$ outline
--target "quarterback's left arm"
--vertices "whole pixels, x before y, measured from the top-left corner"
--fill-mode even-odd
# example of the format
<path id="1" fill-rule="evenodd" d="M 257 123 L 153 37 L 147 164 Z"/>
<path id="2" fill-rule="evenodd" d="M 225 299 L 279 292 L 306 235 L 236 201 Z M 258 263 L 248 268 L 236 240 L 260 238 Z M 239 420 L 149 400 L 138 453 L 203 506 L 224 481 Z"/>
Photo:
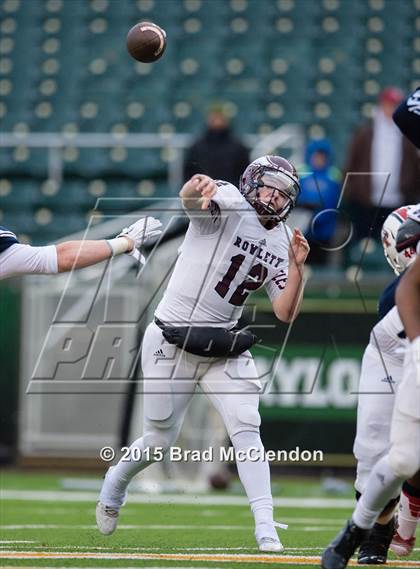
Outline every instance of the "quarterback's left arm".
<path id="1" fill-rule="evenodd" d="M 303 296 L 304 287 L 303 270 L 306 259 L 310 249 L 307 241 L 299 229 L 294 229 L 293 237 L 289 246 L 289 263 L 287 283 L 282 293 L 276 296 L 272 301 L 272 305 L 274 313 L 279 320 L 288 323 L 293 322 L 299 313 Z"/>

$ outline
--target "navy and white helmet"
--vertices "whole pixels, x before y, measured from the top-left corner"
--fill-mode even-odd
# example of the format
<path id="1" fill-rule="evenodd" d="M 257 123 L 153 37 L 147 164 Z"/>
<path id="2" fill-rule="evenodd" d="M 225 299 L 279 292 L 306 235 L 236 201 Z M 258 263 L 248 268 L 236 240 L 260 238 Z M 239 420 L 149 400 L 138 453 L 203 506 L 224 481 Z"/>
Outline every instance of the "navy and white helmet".
<path id="1" fill-rule="evenodd" d="M 280 222 L 285 221 L 295 205 L 300 192 L 299 178 L 296 170 L 292 163 L 283 157 L 272 155 L 266 155 L 255 160 L 246 168 L 240 179 L 239 186 L 239 190 L 248 202 L 252 205 L 259 215 L 269 217 L 270 223 L 268 228 L 272 228 Z M 258 190 L 264 186 L 280 192 L 288 199 L 285 205 L 279 210 L 275 209 L 270 203 L 267 204 L 259 199 Z"/>
<path id="2" fill-rule="evenodd" d="M 396 240 L 396 250 L 401 254 L 406 254 L 406 252 L 415 250 L 420 239 L 420 203 L 415 206 L 411 206 L 407 214 L 407 220 L 402 224 L 398 230 Z"/>
<path id="3" fill-rule="evenodd" d="M 400 227 L 406 222 L 410 215 L 410 212 L 414 212 L 417 206 L 411 205 L 403 206 L 393 211 L 386 219 L 382 227 L 381 234 L 381 239 L 384 250 L 384 254 L 387 261 L 397 275 L 402 273 L 415 259 L 416 253 L 414 247 L 408 247 L 403 250 L 397 248 L 397 237 Z"/>

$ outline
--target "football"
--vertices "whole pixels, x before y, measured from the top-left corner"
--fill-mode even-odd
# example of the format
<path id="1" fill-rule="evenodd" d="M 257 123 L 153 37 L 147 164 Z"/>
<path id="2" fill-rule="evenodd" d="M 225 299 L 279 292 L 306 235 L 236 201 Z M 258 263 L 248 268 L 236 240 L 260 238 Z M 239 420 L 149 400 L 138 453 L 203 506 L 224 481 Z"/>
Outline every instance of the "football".
<path id="1" fill-rule="evenodd" d="M 127 34 L 127 49 L 131 56 L 138 61 L 146 63 L 150 63 L 159 59 L 165 51 L 166 45 L 166 32 L 156 24 L 143 21 L 145 22 L 140 22 L 132 27 Z"/>

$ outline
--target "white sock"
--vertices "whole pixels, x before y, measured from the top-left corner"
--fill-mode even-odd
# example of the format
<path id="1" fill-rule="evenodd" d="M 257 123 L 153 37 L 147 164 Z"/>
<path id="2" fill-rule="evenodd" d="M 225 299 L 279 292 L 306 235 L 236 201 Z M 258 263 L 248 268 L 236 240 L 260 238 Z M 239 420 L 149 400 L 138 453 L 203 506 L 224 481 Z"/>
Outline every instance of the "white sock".
<path id="1" fill-rule="evenodd" d="M 107 506 L 117 509 L 121 507 L 125 500 L 128 485 L 132 478 L 139 472 L 149 466 L 152 462 L 146 460 L 142 455 L 142 459 L 138 461 L 131 459 L 127 461 L 120 460 L 117 465 L 110 467 L 105 477 L 99 497 L 100 502 Z M 136 447 L 142 451 L 145 449 L 143 436 L 132 443 L 130 449 Z"/>
<path id="2" fill-rule="evenodd" d="M 358 502 L 352 517 L 355 524 L 363 529 L 369 529 L 373 527 L 378 516 L 389 500 L 397 495 L 403 482 L 401 479 L 396 477 L 389 464 L 387 455 L 377 462 L 368 479 L 365 490 Z"/>
<path id="3" fill-rule="evenodd" d="M 246 452 L 249 449 L 257 449 L 260 454 L 260 459 L 255 461 L 247 458 L 245 460 L 236 462 L 239 476 L 248 498 L 256 524 L 264 523 L 273 524 L 273 501 L 271 492 L 269 463 L 264 458 L 264 448 L 259 433 L 248 431 L 235 434 L 231 439 L 236 453 L 240 451 Z M 257 455 L 253 450 L 253 456 Z"/>
<path id="4" fill-rule="evenodd" d="M 420 497 L 412 496 L 406 492 L 404 487 L 400 499 L 398 515 L 398 534 L 404 539 L 408 539 L 414 536 L 416 532 L 417 525 L 420 519 Z"/>

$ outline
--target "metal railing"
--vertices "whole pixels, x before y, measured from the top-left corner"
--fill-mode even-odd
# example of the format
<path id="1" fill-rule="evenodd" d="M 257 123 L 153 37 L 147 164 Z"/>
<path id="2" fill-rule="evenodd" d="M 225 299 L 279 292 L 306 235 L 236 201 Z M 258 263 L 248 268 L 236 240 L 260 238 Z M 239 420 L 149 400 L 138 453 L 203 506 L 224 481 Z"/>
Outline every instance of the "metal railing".
<path id="1" fill-rule="evenodd" d="M 167 178 L 170 188 L 179 188 L 183 178 L 183 170 L 185 151 L 192 144 L 193 136 L 189 134 L 163 134 L 145 133 L 137 134 L 115 133 L 4 133 L 0 134 L 0 148 L 16 148 L 20 147 L 33 148 L 45 148 L 48 153 L 47 178 L 59 183 L 63 180 L 64 162 L 63 152 L 67 148 L 111 148 L 115 147 L 145 149 L 167 149 L 171 151 L 171 158 L 168 162 Z M 274 152 L 279 149 L 286 148 L 290 149 L 289 158 L 296 163 L 300 163 L 303 157 L 304 137 L 303 127 L 297 125 L 285 125 L 266 135 L 249 134 L 244 136 L 242 141 L 250 147 L 252 158 Z"/>

